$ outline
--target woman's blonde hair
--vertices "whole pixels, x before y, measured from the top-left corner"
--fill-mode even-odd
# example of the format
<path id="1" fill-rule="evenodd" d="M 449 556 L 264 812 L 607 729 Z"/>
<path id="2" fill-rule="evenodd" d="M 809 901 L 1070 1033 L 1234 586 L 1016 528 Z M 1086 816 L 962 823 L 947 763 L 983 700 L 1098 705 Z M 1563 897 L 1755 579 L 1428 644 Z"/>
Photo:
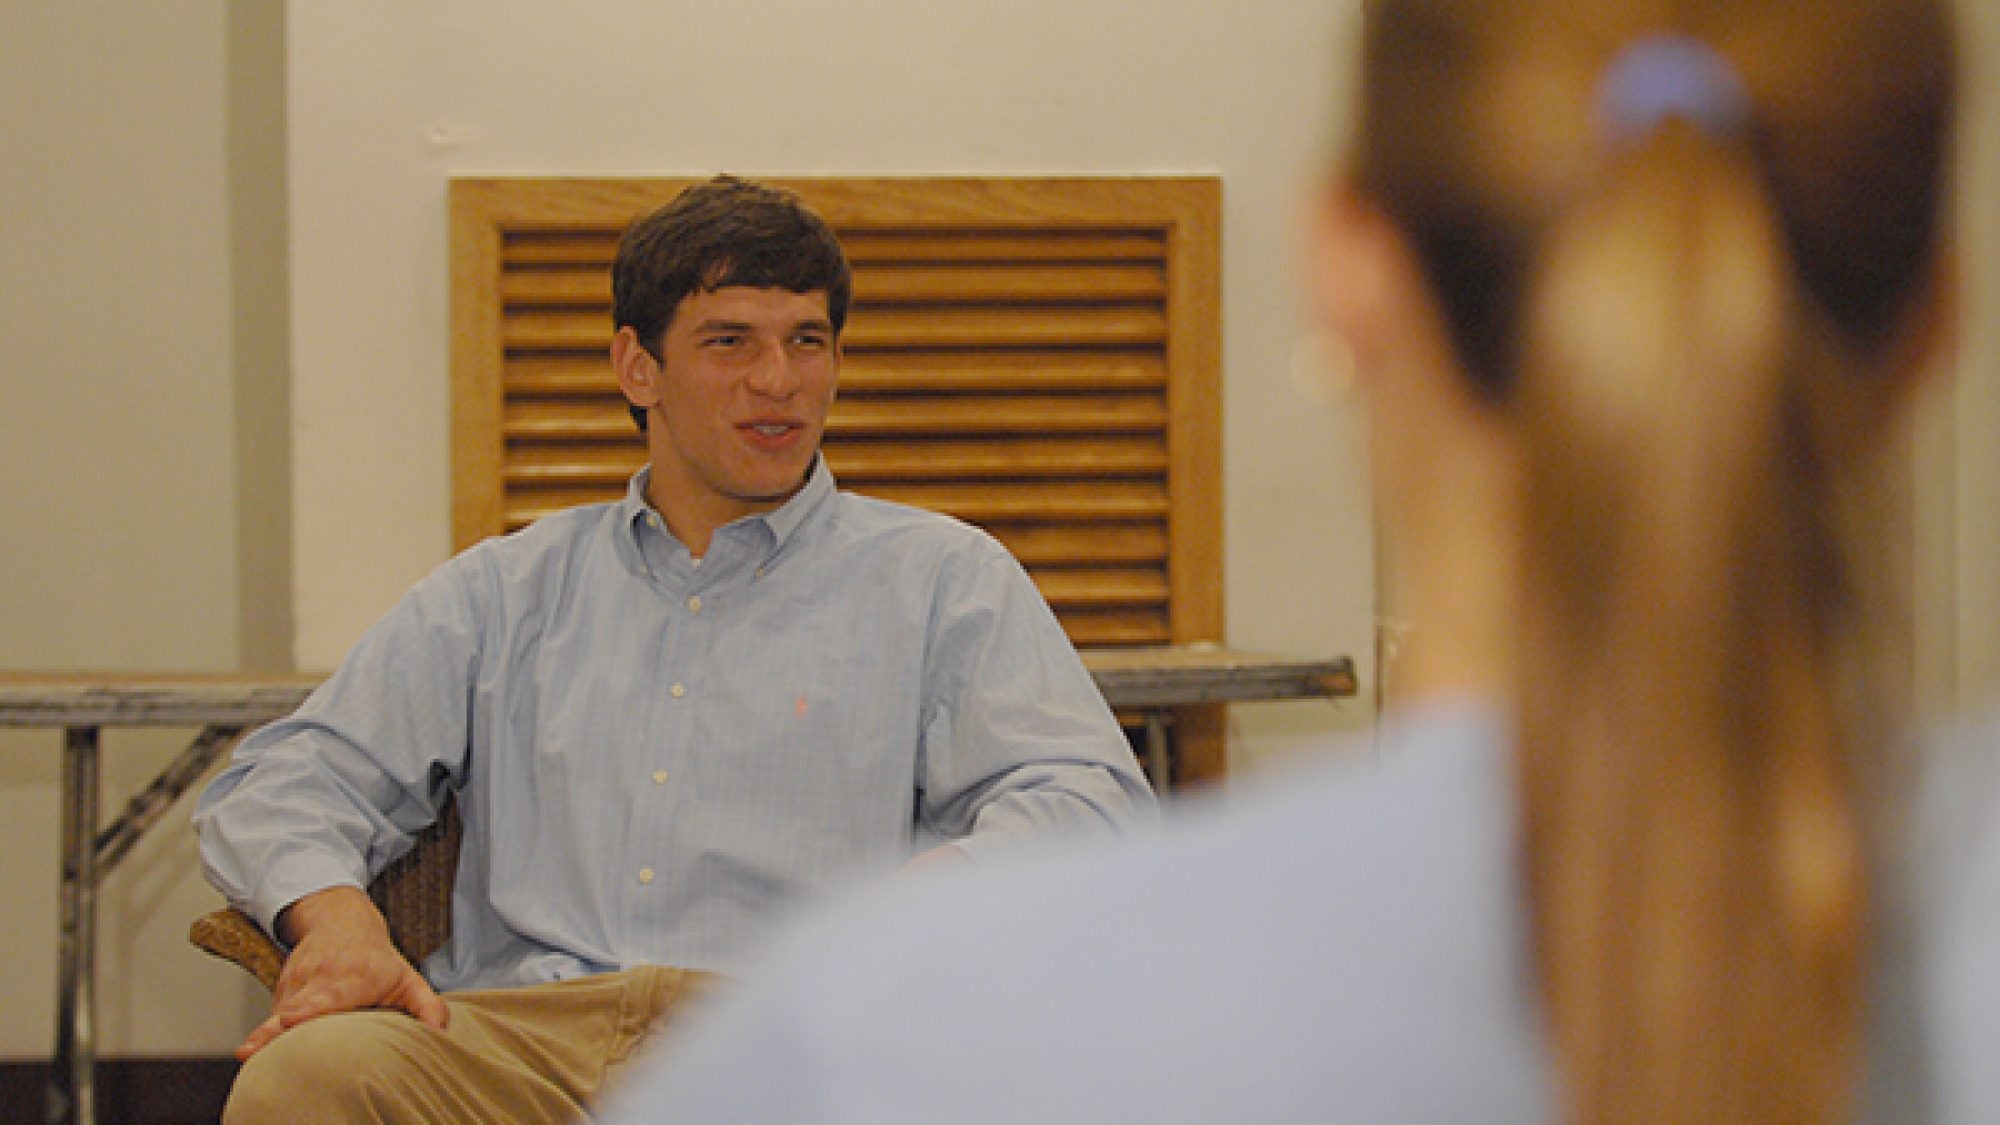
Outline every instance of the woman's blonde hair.
<path id="1" fill-rule="evenodd" d="M 1581 1119 L 1821 1120 L 1849 1107 L 1859 1058 L 1868 916 L 1865 787 L 1883 741 L 1867 713 L 1853 652 L 1864 629 L 1843 506 L 1875 443 L 1888 355 L 1935 272 L 1954 92 L 1951 32 L 1943 3 L 1915 0 L 1647 3 L 1642 0 L 1379 0 L 1366 6 L 1362 119 L 1351 176 L 1409 237 L 1441 305 L 1463 368 L 1520 435 L 1525 464 L 1519 700 L 1526 870 L 1541 986 L 1571 1113 Z M 1739 82 L 1746 115 L 1726 128 L 1670 116 L 1623 140 L 1604 132 L 1599 81 L 1627 48 L 1665 34 L 1688 37 L 1715 52 Z"/>

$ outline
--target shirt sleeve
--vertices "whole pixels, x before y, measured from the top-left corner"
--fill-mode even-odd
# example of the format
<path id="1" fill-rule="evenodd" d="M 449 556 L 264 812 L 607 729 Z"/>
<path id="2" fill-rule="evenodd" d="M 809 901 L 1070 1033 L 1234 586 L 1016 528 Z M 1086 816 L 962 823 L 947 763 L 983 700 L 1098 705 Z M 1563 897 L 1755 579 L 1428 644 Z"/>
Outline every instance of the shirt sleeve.
<path id="1" fill-rule="evenodd" d="M 256 731 L 240 744 L 229 765 L 203 789 L 194 816 L 204 871 L 229 902 L 273 934 L 276 914 L 309 893 L 337 885 L 361 886 L 410 847 L 415 835 L 434 820 L 447 790 L 461 782 L 467 758 L 469 701 L 478 666 L 480 614 L 464 556 L 425 578 L 362 638 L 334 674 L 289 717 Z"/>
<path id="2" fill-rule="evenodd" d="M 1157 803 L 1124 734 L 1055 616 L 1021 566 L 995 542 L 981 538 L 986 551 L 940 583 L 930 641 L 932 655 L 919 766 L 919 814 L 924 828 L 952 840 L 972 858 L 1054 834 L 1115 831 L 1157 819 Z"/>

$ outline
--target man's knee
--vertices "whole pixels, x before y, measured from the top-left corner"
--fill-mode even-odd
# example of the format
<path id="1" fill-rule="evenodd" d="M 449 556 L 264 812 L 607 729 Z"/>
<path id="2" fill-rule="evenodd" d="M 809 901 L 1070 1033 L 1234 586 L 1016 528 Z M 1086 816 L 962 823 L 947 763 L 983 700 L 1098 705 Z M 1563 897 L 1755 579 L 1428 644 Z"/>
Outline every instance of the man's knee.
<path id="1" fill-rule="evenodd" d="M 427 1034 L 430 1030 L 400 1012 L 364 1011 L 320 1017 L 285 1031 L 243 1065 L 232 1087 L 223 1120 L 231 1125 L 277 1122 L 296 1125 L 301 1106 L 310 1106 L 330 1120 L 354 1121 L 389 1120 L 387 1099 L 402 1085 L 397 1072 L 421 1065 L 406 1041 L 410 1036 Z"/>

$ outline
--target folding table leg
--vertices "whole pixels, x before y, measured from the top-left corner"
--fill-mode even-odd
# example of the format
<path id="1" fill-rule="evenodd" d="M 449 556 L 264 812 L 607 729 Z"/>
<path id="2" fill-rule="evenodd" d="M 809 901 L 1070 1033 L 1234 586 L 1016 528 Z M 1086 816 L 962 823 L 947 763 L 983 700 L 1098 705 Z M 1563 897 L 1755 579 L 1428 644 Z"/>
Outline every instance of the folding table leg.
<path id="1" fill-rule="evenodd" d="M 1169 736 L 1166 729 L 1171 717 L 1170 713 L 1156 708 L 1145 713 L 1147 759 L 1145 769 L 1156 792 L 1163 794 L 1172 786 L 1172 771 Z"/>
<path id="2" fill-rule="evenodd" d="M 93 726 L 66 727 L 62 784 L 63 813 L 57 1040 L 46 1106 L 48 1122 L 94 1124 L 94 950 L 99 729 Z"/>

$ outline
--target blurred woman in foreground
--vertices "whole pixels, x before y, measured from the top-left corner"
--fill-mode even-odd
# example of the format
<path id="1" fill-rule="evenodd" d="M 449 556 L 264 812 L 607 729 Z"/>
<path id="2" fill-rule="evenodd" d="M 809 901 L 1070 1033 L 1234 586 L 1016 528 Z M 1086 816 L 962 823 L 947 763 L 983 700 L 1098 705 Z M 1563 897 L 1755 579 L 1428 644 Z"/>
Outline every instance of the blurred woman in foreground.
<path id="1" fill-rule="evenodd" d="M 1376 480 L 1397 523 L 1398 583 L 1414 625 L 1382 763 L 1343 763 L 1276 798 L 1132 851 L 939 883 L 824 923 L 700 1038 L 672 1046 L 625 1112 L 684 1120 L 1659 1120 L 2000 1119 L 2000 1093 L 1980 1060 L 1999 1030 L 2000 796 L 1984 754 L 1940 749 L 1921 784 L 1905 766 L 1881 573 L 1888 562 L 1878 483 L 1917 383 L 1950 333 L 1944 199 L 1954 96 L 1953 44 L 1943 4 L 1904 0 L 1643 3 L 1630 0 L 1383 0 L 1366 5 L 1359 141 L 1317 224 L 1317 305 L 1352 354 L 1371 414 Z"/>

